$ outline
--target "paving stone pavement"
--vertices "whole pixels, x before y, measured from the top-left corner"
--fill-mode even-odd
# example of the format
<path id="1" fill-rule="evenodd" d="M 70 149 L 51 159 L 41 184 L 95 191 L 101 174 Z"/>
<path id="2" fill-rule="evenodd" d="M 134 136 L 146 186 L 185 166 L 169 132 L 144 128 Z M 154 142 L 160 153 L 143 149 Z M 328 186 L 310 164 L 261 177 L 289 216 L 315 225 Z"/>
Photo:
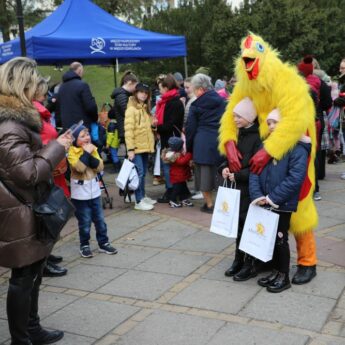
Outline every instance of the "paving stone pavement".
<path id="1" fill-rule="evenodd" d="M 114 175 L 105 174 L 109 190 L 114 197 L 114 209 L 105 211 L 110 239 L 120 252 L 114 256 L 98 253 L 94 233 L 91 246 L 95 256 L 90 259 L 81 259 L 78 252 L 78 236 L 76 219 L 72 219 L 64 229 L 62 238 L 53 253 L 65 256 L 63 264 L 70 270 L 65 277 L 44 279 L 40 299 L 40 313 L 42 325 L 48 328 L 65 330 L 65 338 L 57 344 L 66 345 L 92 344 L 99 345 L 233 345 L 345 345 L 345 181 L 339 180 L 339 175 L 345 168 L 345 164 L 328 165 L 327 179 L 320 182 L 320 189 L 323 200 L 317 203 L 320 219 L 316 234 L 319 261 L 317 277 L 308 285 L 294 287 L 280 294 L 270 294 L 256 283 L 257 278 L 239 284 L 223 275 L 233 259 L 234 241 L 209 233 L 210 216 L 199 211 L 202 201 L 195 201 L 195 208 L 170 209 L 166 204 L 158 205 L 150 212 L 135 211 L 118 196 L 113 183 Z M 0 269 L 0 344 L 10 344 L 6 315 L 6 295 L 9 274 L 8 270 Z M 163 186 L 153 187 L 148 179 L 147 192 L 151 197 L 158 197 L 163 191 Z M 295 271 L 295 241 L 290 235 L 291 259 L 291 276 Z"/>

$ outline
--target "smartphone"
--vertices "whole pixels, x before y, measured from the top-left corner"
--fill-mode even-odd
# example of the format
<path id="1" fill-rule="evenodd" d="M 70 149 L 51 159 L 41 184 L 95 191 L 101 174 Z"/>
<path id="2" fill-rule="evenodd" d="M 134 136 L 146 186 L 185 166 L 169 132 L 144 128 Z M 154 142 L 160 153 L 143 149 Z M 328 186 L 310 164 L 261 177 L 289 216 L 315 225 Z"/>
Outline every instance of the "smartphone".
<path id="1" fill-rule="evenodd" d="M 81 120 L 77 123 L 72 125 L 66 132 L 66 133 L 71 134 L 74 138 L 74 134 L 83 124 L 84 123 L 83 120 Z"/>

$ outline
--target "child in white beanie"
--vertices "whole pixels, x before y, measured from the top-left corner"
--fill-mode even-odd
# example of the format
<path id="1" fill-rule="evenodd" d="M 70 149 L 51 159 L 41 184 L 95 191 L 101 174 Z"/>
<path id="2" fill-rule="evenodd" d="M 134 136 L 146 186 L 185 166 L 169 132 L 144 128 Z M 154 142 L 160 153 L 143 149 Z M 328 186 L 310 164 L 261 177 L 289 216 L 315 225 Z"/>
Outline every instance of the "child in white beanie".
<path id="1" fill-rule="evenodd" d="M 272 209 L 274 212 L 279 214 L 279 220 L 276 241 L 273 256 L 273 270 L 271 274 L 258 280 L 258 284 L 267 288 L 268 292 L 280 292 L 291 287 L 289 277 L 290 253 L 288 241 L 288 233 L 290 222 L 291 214 L 297 210 L 297 206 L 302 185 L 305 179 L 307 171 L 308 159 L 311 148 L 311 139 L 307 136 L 302 136 L 298 144 L 279 161 L 272 159 L 263 170 L 260 175 L 250 174 L 249 183 L 250 196 L 253 204 L 255 204 Z M 266 119 L 270 134 L 274 131 L 281 118 L 280 113 L 278 109 L 274 109 L 268 115 Z"/>
<path id="2" fill-rule="evenodd" d="M 253 155 L 257 152 L 261 145 L 257 120 L 257 115 L 255 107 L 252 101 L 247 96 L 234 107 L 234 119 L 239 132 L 238 138 L 237 147 L 242 156 L 241 161 L 241 169 L 238 173 L 233 173 L 229 170 L 227 160 L 222 163 L 218 170 L 222 177 L 236 183 L 236 188 L 241 191 L 240 208 L 238 235 L 236 242 L 235 258 L 230 268 L 226 270 L 225 275 L 231 277 L 236 281 L 245 281 L 257 275 L 257 263 L 255 259 L 239 250 L 239 245 L 244 225 L 250 202 L 249 187 L 249 162 Z"/>

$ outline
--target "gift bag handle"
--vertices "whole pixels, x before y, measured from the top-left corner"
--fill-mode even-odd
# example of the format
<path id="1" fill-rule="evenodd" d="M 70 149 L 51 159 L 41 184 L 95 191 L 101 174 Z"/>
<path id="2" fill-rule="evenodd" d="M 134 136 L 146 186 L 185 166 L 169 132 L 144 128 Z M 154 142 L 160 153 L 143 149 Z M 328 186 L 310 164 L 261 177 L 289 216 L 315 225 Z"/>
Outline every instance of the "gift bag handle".
<path id="1" fill-rule="evenodd" d="M 230 186 L 229 188 L 231 189 L 237 189 L 236 181 L 231 181 Z M 228 188 L 228 183 L 227 185 L 228 178 L 227 178 L 225 179 L 224 179 L 223 183 L 223 187 L 224 187 Z"/>

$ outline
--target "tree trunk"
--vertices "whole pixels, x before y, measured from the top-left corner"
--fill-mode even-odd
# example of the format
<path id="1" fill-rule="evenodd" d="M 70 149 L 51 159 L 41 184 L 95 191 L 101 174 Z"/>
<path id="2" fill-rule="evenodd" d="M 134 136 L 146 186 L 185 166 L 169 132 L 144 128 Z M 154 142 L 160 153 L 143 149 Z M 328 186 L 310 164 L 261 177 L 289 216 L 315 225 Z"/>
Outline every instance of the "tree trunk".
<path id="1" fill-rule="evenodd" d="M 11 26 L 10 14 L 6 5 L 6 0 L 0 0 L 0 26 L 3 37 L 4 42 L 9 41 L 10 39 L 10 24 Z"/>

